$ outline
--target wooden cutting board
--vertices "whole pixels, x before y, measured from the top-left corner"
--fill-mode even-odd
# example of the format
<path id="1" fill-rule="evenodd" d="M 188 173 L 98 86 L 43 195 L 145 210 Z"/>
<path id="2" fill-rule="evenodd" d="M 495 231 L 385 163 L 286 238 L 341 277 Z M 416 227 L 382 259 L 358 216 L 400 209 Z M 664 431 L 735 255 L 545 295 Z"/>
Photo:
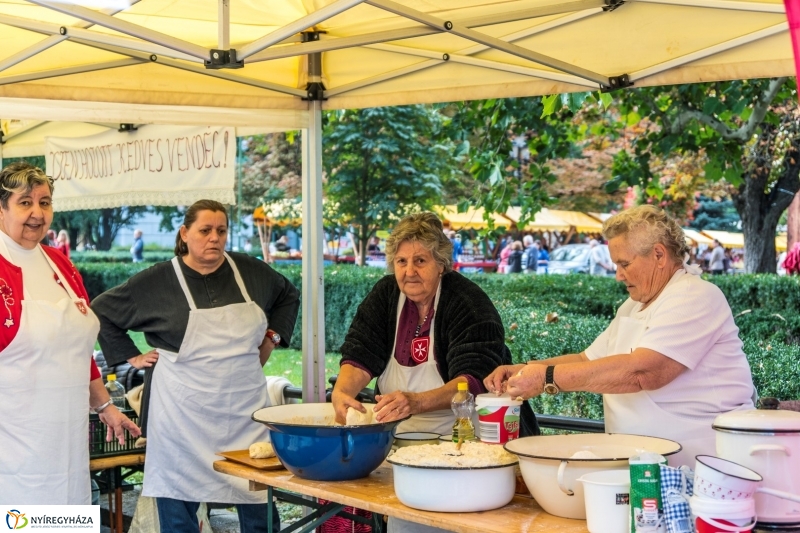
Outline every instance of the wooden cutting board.
<path id="1" fill-rule="evenodd" d="M 277 470 L 285 468 L 277 457 L 275 457 L 264 459 L 252 459 L 249 454 L 249 450 L 238 450 L 232 451 L 219 452 L 216 454 L 232 461 L 259 469 L 264 470 Z"/>

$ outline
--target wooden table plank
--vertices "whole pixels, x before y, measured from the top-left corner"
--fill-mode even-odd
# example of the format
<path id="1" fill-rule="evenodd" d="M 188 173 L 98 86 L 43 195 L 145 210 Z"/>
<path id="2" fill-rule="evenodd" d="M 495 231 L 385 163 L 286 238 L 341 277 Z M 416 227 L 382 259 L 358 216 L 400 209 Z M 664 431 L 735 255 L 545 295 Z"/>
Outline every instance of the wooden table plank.
<path id="1" fill-rule="evenodd" d="M 423 511 L 410 508 L 400 503 L 394 492 L 391 466 L 385 463 L 367 477 L 358 480 L 335 482 L 321 482 L 299 478 L 287 471 L 264 471 L 225 460 L 214 462 L 214 470 L 270 486 L 363 509 L 377 513 L 461 533 L 587 533 L 586 522 L 582 520 L 574 520 L 557 517 L 544 512 L 533 499 L 517 496 L 507 506 L 496 510 L 472 513 L 444 513 Z M 480 491 L 478 487 L 471 488 Z"/>
<path id="2" fill-rule="evenodd" d="M 90 471 L 96 471 L 103 470 L 120 466 L 132 466 L 145 464 L 145 453 L 139 453 L 137 454 L 131 454 L 109 457 L 105 457 L 90 459 Z"/>

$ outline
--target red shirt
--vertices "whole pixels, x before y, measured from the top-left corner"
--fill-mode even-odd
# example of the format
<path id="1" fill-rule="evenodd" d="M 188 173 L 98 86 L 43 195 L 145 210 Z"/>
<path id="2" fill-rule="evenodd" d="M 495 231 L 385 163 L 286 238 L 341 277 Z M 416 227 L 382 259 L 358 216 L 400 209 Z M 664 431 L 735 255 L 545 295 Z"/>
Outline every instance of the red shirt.
<path id="1" fill-rule="evenodd" d="M 0 308 L 0 352 L 6 348 L 17 335 L 21 319 L 23 294 L 23 277 L 21 269 L 0 255 L 0 295 L 3 304 Z M 53 261 L 78 297 L 84 299 L 88 306 L 89 298 L 84 286 L 79 272 L 65 255 L 56 249 L 48 246 L 41 246 L 48 257 Z M 90 355 L 90 380 L 99 379 L 101 375 L 92 357 Z M 55 273 L 52 274 L 58 279 Z"/>

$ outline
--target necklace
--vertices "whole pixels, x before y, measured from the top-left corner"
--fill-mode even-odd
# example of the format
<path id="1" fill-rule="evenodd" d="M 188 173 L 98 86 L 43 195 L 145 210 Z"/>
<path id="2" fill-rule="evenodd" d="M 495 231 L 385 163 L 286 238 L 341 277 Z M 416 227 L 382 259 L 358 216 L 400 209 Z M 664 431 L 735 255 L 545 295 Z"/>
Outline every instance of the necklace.
<path id="1" fill-rule="evenodd" d="M 425 316 L 422 323 L 417 325 L 415 330 L 414 337 L 419 337 L 422 326 L 424 326 L 428 319 L 428 317 L 430 313 L 430 308 L 428 312 Z"/>

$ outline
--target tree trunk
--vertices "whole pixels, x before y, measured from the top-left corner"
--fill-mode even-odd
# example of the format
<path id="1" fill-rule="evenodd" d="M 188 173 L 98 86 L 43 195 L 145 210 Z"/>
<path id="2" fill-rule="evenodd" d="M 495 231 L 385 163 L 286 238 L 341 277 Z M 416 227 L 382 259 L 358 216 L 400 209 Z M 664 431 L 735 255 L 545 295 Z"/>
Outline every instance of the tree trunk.
<path id="1" fill-rule="evenodd" d="M 759 135 L 750 159 L 743 165 L 747 170 L 743 176 L 743 182 L 739 189 L 739 194 L 733 196 L 733 202 L 741 218 L 745 244 L 744 262 L 746 273 L 776 273 L 775 232 L 781 215 L 791 203 L 800 187 L 800 135 L 795 131 L 797 127 L 792 124 L 787 127 L 784 122 L 784 127 L 792 133 L 792 141 L 785 154 L 782 171 L 774 183 L 770 183 L 770 172 L 774 156 L 775 137 L 778 130 L 775 126 L 765 126 Z"/>

